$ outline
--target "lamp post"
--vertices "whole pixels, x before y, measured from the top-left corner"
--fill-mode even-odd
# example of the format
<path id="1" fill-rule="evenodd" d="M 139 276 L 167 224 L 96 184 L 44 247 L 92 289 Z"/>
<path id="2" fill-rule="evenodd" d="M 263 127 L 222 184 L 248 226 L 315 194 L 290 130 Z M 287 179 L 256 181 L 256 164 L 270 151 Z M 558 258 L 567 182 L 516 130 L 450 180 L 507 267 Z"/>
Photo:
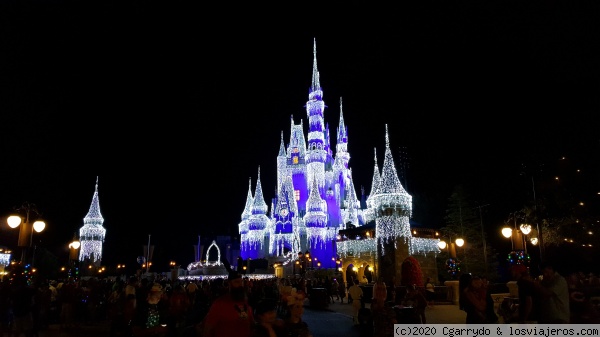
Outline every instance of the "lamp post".
<path id="1" fill-rule="evenodd" d="M 513 219 L 513 228 L 507 227 L 502 228 L 501 232 L 504 237 L 511 239 L 511 247 L 512 249 L 508 256 L 508 260 L 510 264 L 520 264 L 522 263 L 528 265 L 530 261 L 530 258 L 527 252 L 527 247 L 526 242 L 527 236 L 531 233 L 532 229 L 531 225 L 527 224 L 521 224 L 518 228 L 517 225 L 516 212 L 512 213 Z"/>
<path id="2" fill-rule="evenodd" d="M 69 276 L 73 276 L 73 273 L 71 271 L 74 267 L 77 271 L 78 262 L 77 264 L 78 258 L 78 254 L 81 244 L 77 237 L 75 233 L 73 239 L 68 245 L 69 251 L 69 264 L 68 262 L 69 270 Z M 74 274 L 77 274 L 76 270 Z"/>
<path id="3" fill-rule="evenodd" d="M 41 232 L 45 229 L 46 223 L 41 220 L 41 215 L 34 204 L 26 202 L 20 207 L 14 210 L 19 214 L 12 215 L 7 218 L 8 225 L 12 228 L 16 228 L 20 226 L 19 233 L 18 246 L 22 249 L 21 261 L 24 265 L 26 259 L 27 251 L 32 245 L 32 241 L 33 231 Z M 31 223 L 35 216 L 36 222 Z"/>
<path id="4" fill-rule="evenodd" d="M 465 244 L 465 240 L 459 237 L 452 242 L 451 237 L 448 244 L 445 240 L 440 240 L 438 243 L 438 247 L 442 250 L 448 248 L 448 259 L 446 262 L 446 266 L 454 279 L 460 270 L 460 265 L 458 261 L 456 251 L 456 246 L 461 247 Z"/>

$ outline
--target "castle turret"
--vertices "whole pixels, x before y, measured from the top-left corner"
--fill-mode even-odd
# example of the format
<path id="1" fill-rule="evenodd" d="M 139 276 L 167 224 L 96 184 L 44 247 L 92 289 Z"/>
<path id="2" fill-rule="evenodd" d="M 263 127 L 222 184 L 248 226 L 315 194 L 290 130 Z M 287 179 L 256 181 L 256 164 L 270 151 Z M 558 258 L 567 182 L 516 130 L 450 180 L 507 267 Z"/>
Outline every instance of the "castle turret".
<path id="1" fill-rule="evenodd" d="M 267 228 L 268 229 L 270 220 L 267 216 L 268 207 L 264 199 L 260 177 L 260 166 L 258 172 L 257 184 L 256 185 L 252 207 L 251 214 L 248 220 L 248 231 L 246 239 L 246 243 L 242 248 L 241 254 L 243 259 L 251 258 L 255 259 L 263 256 L 265 236 L 268 236 Z"/>
<path id="2" fill-rule="evenodd" d="M 376 211 L 376 236 L 380 245 L 387 241 L 394 241 L 399 238 L 404 238 L 406 242 L 411 236 L 409 220 L 412 214 L 412 197 L 406 191 L 399 180 L 390 147 L 388 130 L 386 125 L 386 131 L 385 135 L 386 145 L 383 168 L 381 174 L 381 180 L 374 194 L 370 196 L 371 202 Z"/>
<path id="3" fill-rule="evenodd" d="M 103 244 L 107 230 L 103 227 L 104 219 L 100 211 L 98 188 L 98 177 L 97 177 L 94 194 L 92 200 L 88 213 L 83 219 L 84 225 L 80 229 L 79 233 L 80 244 L 81 242 L 79 260 L 92 264 L 98 267 L 101 263 Z"/>

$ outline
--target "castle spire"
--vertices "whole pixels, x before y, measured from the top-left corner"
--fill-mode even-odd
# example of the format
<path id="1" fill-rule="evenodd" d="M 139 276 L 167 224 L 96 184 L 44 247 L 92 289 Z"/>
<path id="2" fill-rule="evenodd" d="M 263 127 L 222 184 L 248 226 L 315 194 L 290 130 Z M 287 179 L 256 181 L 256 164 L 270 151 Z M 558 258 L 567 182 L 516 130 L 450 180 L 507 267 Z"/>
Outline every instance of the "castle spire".
<path id="1" fill-rule="evenodd" d="M 98 175 L 95 186 L 95 190 L 89 210 L 87 214 L 84 218 L 84 224 L 98 224 L 102 225 L 104 219 L 101 214 L 100 209 L 98 193 Z"/>
<path id="2" fill-rule="evenodd" d="M 372 204 L 373 197 L 374 198 L 377 193 L 378 190 L 381 183 L 381 175 L 379 170 L 377 161 L 376 148 L 374 148 L 374 170 L 371 188 L 371 192 L 367 198 L 367 205 L 370 207 L 374 207 L 376 206 Z"/>
<path id="3" fill-rule="evenodd" d="M 252 210 L 252 214 L 266 214 L 268 209 L 268 205 L 266 203 L 264 199 L 261 183 L 260 176 L 260 167 L 259 165 L 258 172 L 258 176 L 257 183 L 254 195 L 254 200 Z"/>
<path id="4" fill-rule="evenodd" d="M 280 149 L 279 150 L 278 156 L 282 156 L 285 157 L 286 155 L 285 147 L 284 142 L 283 135 L 283 131 L 281 131 Z"/>
<path id="5" fill-rule="evenodd" d="M 249 185 L 246 202 L 243 213 L 242 214 L 242 220 L 246 220 L 252 214 L 251 212 L 254 199 L 252 195 L 251 188 L 251 178 L 249 178 Z"/>
<path id="6" fill-rule="evenodd" d="M 320 86 L 320 77 L 317 66 L 316 47 L 316 38 L 314 38 L 313 51 L 313 68 L 312 81 L 311 92 L 320 91 L 321 87 Z"/>

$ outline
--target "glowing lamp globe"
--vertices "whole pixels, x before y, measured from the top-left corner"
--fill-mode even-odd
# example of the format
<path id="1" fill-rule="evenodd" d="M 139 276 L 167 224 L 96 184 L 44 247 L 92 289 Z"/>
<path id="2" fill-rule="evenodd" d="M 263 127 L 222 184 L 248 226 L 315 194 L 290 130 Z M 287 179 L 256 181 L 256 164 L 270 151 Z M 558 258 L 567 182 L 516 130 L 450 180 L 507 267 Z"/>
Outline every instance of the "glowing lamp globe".
<path id="1" fill-rule="evenodd" d="M 33 225 L 33 229 L 38 233 L 44 230 L 46 225 L 45 222 L 41 221 L 35 221 Z"/>
<path id="2" fill-rule="evenodd" d="M 75 241 L 71 243 L 70 242 L 69 247 L 76 250 L 77 248 L 78 250 L 80 246 L 80 242 L 79 241 Z"/>
<path id="3" fill-rule="evenodd" d="M 527 224 L 521 224 L 520 227 L 521 232 L 525 235 L 527 235 L 531 232 L 532 228 L 531 225 Z"/>
<path id="4" fill-rule="evenodd" d="M 7 222 L 9 226 L 9 227 L 14 228 L 18 227 L 20 224 L 22 220 L 21 217 L 14 215 L 7 217 Z"/>
<path id="5" fill-rule="evenodd" d="M 506 238 L 510 238 L 512 234 L 512 229 L 508 227 L 504 227 L 506 228 L 503 228 L 501 232 L 504 237 Z"/>
<path id="6" fill-rule="evenodd" d="M 461 238 L 457 238 L 455 241 L 455 242 L 458 247 L 462 247 L 464 245 L 465 241 Z"/>
<path id="7" fill-rule="evenodd" d="M 533 237 L 532 239 L 531 237 L 531 241 L 530 239 L 532 245 L 537 245 L 538 243 L 538 239 L 537 237 Z"/>
<path id="8" fill-rule="evenodd" d="M 444 241 L 439 241 L 438 243 L 438 247 L 441 249 L 445 249 L 447 245 L 448 244 Z"/>

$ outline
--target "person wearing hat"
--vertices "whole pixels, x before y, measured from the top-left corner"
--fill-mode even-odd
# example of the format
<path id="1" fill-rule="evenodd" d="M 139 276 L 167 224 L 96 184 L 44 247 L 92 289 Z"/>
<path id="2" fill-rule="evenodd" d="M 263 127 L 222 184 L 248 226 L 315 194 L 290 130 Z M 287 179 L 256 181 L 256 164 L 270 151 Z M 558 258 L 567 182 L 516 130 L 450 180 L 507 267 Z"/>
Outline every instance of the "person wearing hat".
<path id="1" fill-rule="evenodd" d="M 131 324 L 132 336 L 136 337 L 155 336 L 162 337 L 167 335 L 168 329 L 167 325 L 168 311 L 168 303 L 163 295 L 163 289 L 162 285 L 158 283 L 154 283 L 149 290 L 146 300 L 137 304 L 134 318 Z"/>
<path id="2" fill-rule="evenodd" d="M 249 305 L 244 286 L 244 281 L 241 274 L 237 271 L 231 270 L 227 278 L 228 289 L 227 293 L 215 299 L 212 303 L 200 327 L 203 337 L 222 337 L 226 336 L 247 337 L 251 337 L 251 329 L 254 323 L 255 318 L 251 306 Z"/>

